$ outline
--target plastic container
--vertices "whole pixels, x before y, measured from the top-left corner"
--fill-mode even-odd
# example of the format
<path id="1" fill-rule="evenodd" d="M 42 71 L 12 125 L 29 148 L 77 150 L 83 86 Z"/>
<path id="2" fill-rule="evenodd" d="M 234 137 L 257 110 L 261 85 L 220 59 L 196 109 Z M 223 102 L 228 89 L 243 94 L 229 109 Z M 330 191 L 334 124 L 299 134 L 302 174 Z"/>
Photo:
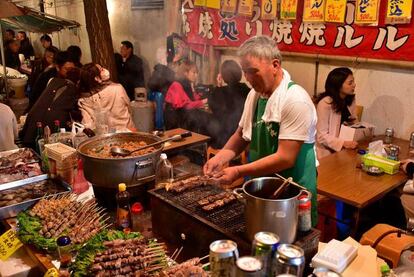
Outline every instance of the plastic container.
<path id="1" fill-rule="evenodd" d="M 126 190 L 126 184 L 121 182 L 118 186 L 118 192 L 116 196 L 117 204 L 117 210 L 116 225 L 119 230 L 130 229 L 132 226 L 131 221 L 130 200 L 130 195 Z"/>
<path id="2" fill-rule="evenodd" d="M 143 214 L 144 216 L 144 210 L 142 204 L 138 202 L 137 202 L 133 204 L 131 208 L 132 228 L 133 231 L 140 232 L 142 233 L 145 230 L 144 225 L 144 219 Z"/>
<path id="3" fill-rule="evenodd" d="M 400 162 L 389 159 L 371 154 L 366 154 L 361 157 L 361 159 L 365 166 L 375 166 L 382 169 L 385 173 L 390 174 L 396 174 L 399 170 Z"/>
<path id="4" fill-rule="evenodd" d="M 167 156 L 164 152 L 160 155 L 160 159 L 157 164 L 155 178 L 155 187 L 158 188 L 163 188 L 167 185 L 171 184 L 173 181 L 173 168 L 172 164 L 168 161 Z"/>
<path id="5" fill-rule="evenodd" d="M 73 188 L 73 192 L 77 194 L 80 194 L 88 190 L 89 188 L 89 184 L 87 180 L 85 179 L 83 171 L 83 162 L 80 158 L 77 162 L 77 168 L 76 173 L 74 179 Z"/>

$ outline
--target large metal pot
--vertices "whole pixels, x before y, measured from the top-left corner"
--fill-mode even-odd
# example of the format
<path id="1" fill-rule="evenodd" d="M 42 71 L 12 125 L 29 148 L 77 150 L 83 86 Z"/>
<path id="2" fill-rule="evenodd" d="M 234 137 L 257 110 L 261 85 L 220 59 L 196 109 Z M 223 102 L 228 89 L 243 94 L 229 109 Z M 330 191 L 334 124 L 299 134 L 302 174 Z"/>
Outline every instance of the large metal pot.
<path id="1" fill-rule="evenodd" d="M 247 181 L 242 188 L 235 189 L 234 192 L 238 198 L 245 202 L 245 215 L 248 238 L 252 240 L 257 232 L 264 231 L 272 232 L 278 235 L 281 243 L 292 243 L 295 241 L 298 223 L 298 197 L 303 193 L 311 194 L 305 188 L 293 183 L 288 186 L 278 199 L 270 199 L 275 190 L 283 183 L 284 179 L 277 177 L 262 177 Z"/>
<path id="2" fill-rule="evenodd" d="M 78 152 L 83 160 L 85 177 L 88 181 L 97 186 L 109 188 L 117 188 L 119 183 L 125 183 L 130 186 L 136 185 L 150 180 L 154 178 L 155 170 L 160 154 L 164 148 L 162 144 L 156 147 L 156 150 L 145 155 L 134 157 L 124 157 L 98 158 L 88 154 L 88 149 L 98 148 L 110 144 L 131 141 L 143 141 L 149 144 L 162 140 L 159 137 L 146 133 L 137 132 L 139 133 L 121 133 L 100 135 L 87 140 L 81 143 L 78 148 Z"/>

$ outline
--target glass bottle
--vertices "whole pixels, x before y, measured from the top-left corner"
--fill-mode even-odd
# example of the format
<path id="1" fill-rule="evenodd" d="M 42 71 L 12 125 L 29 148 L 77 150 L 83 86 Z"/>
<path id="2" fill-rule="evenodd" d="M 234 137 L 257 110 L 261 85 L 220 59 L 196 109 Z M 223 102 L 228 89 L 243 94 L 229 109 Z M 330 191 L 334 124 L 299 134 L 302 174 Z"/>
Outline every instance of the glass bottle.
<path id="1" fill-rule="evenodd" d="M 131 224 L 130 198 L 130 194 L 126 191 L 126 184 L 121 182 L 118 186 L 118 192 L 116 196 L 117 204 L 117 212 L 116 225 L 119 230 L 129 229 L 132 227 Z"/>
<path id="2" fill-rule="evenodd" d="M 160 159 L 157 164 L 156 170 L 156 174 L 155 187 L 158 188 L 163 188 L 167 185 L 171 184 L 173 181 L 173 168 L 172 164 L 168 161 L 167 156 L 164 152 L 160 155 Z"/>
<path id="3" fill-rule="evenodd" d="M 35 145 L 35 149 L 37 153 L 41 154 L 39 144 L 39 140 L 43 138 L 43 132 L 42 123 L 40 122 L 36 122 L 36 130 Z"/>

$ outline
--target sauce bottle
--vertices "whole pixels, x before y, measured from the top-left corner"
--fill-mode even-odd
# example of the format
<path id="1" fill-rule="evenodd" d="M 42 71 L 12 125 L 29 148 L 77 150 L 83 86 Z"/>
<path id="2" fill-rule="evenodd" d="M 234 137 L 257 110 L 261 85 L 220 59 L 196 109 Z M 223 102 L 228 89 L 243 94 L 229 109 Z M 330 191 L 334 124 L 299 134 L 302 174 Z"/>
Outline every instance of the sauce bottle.
<path id="1" fill-rule="evenodd" d="M 130 198 L 130 194 L 126 191 L 126 184 L 121 182 L 118 186 L 118 192 L 116 196 L 117 204 L 117 210 L 116 225 L 119 230 L 129 229 L 132 227 L 131 224 Z"/>

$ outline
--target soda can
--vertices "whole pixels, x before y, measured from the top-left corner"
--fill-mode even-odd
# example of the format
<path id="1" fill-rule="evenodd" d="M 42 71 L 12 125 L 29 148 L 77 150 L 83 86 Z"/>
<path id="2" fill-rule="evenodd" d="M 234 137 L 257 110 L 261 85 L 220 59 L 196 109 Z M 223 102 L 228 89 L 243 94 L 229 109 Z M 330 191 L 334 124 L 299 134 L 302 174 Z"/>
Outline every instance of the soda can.
<path id="1" fill-rule="evenodd" d="M 280 238 L 276 234 L 269 232 L 259 232 L 255 234 L 254 239 L 252 245 L 252 256 L 258 258 L 262 263 L 264 272 L 270 276 L 274 276 L 274 268 L 273 263 L 275 254 L 280 241 Z"/>
<path id="2" fill-rule="evenodd" d="M 281 244 L 277 249 L 275 260 L 275 266 L 276 276 L 282 274 L 291 274 L 299 277 L 303 275 L 304 265 L 305 261 L 303 249 L 295 245 L 289 244 Z"/>
<path id="3" fill-rule="evenodd" d="M 236 260 L 238 259 L 239 253 L 238 255 L 237 245 L 234 241 L 228 240 L 217 240 L 210 244 L 210 248 L 209 257 L 210 267 L 212 276 L 216 276 L 231 277 L 235 275 Z"/>
<path id="4" fill-rule="evenodd" d="M 307 277 L 341 277 L 341 274 L 335 272 L 326 268 L 322 267 L 319 267 L 315 268 L 312 274 Z"/>
<path id="5" fill-rule="evenodd" d="M 240 257 L 236 262 L 236 277 L 259 277 L 270 276 L 265 274 L 263 270 L 263 265 L 261 261 L 258 258 L 250 256 L 243 256 L 245 257 Z"/>
<path id="6" fill-rule="evenodd" d="M 414 132 L 412 132 L 410 136 L 410 142 L 409 146 L 410 148 L 414 148 Z"/>

